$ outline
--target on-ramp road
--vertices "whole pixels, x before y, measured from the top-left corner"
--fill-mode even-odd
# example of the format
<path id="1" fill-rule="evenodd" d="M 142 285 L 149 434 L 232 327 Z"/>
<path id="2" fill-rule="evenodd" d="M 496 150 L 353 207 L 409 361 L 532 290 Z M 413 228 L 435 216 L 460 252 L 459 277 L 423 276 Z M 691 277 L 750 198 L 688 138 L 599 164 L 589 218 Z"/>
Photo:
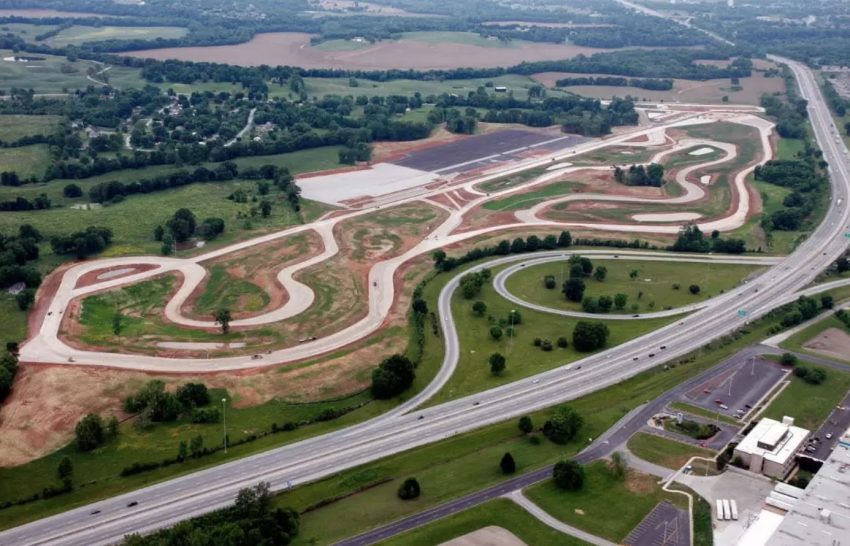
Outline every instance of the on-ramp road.
<path id="1" fill-rule="evenodd" d="M 268 480 L 275 491 L 331 475 L 347 468 L 585 395 L 623 380 L 667 360 L 675 359 L 741 326 L 750 318 L 759 317 L 810 283 L 816 275 L 834 261 L 848 246 L 843 232 L 850 228 L 850 214 L 846 205 L 850 184 L 849 166 L 842 160 L 847 149 L 833 138 L 837 131 L 812 73 L 803 66 L 786 60 L 800 83 L 802 96 L 808 100 L 813 129 L 830 167 L 833 198 L 823 223 L 793 254 L 744 287 L 735 290 L 736 306 L 707 307 L 685 318 L 684 325 L 674 324 L 583 360 L 581 371 L 570 365 L 494 389 L 412 413 L 395 412 L 352 427 L 285 446 L 82 507 L 0 533 L 0 544 L 21 546 L 41 544 L 90 545 L 114 543 L 127 533 L 151 531 L 232 503 L 238 489 Z M 440 317 L 446 317 L 445 332 L 454 331 L 448 304 L 454 284 L 450 282 L 439 298 Z M 457 358 L 457 337 L 446 335 L 446 359 Z M 747 316 L 739 316 L 738 309 L 747 309 Z M 650 359 L 649 352 L 659 353 Z M 661 344 L 668 348 L 659 352 Z"/>

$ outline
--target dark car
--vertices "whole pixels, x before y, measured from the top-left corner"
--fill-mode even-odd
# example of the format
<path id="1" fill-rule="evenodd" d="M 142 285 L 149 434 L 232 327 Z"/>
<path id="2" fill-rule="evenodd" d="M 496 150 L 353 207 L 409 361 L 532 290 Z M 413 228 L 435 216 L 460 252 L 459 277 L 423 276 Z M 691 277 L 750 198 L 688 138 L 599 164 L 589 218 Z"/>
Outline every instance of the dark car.
<path id="1" fill-rule="evenodd" d="M 128 508 L 137 506 L 138 505 L 138 501 L 133 501 L 127 504 L 127 506 Z"/>

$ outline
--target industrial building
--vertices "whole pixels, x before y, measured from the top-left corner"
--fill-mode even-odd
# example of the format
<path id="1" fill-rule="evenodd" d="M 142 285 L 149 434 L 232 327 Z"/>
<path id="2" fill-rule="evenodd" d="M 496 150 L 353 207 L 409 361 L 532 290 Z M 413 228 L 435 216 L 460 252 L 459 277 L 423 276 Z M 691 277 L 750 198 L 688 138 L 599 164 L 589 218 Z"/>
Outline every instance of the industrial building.
<path id="1" fill-rule="evenodd" d="M 810 434 L 808 430 L 794 426 L 794 421 L 792 417 L 784 416 L 782 422 L 767 418 L 763 418 L 743 440 L 735 447 L 734 455 L 740 458 L 750 471 L 760 473 L 776 479 L 784 479 L 790 472 L 796 464 L 796 455 L 804 445 Z"/>

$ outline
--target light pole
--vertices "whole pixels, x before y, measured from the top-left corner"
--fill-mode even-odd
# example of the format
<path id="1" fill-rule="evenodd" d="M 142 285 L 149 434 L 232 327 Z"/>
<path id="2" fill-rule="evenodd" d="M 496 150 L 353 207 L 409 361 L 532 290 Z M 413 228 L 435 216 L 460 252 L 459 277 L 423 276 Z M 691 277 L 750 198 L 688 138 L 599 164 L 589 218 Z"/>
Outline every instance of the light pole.
<path id="1" fill-rule="evenodd" d="M 509 321 L 509 337 L 508 348 L 507 352 L 510 354 L 512 347 L 513 327 L 513 323 L 515 311 L 513 308 L 510 312 Z"/>
<path id="2" fill-rule="evenodd" d="M 227 443 L 226 420 L 226 398 L 222 398 L 221 401 L 222 405 L 223 425 L 223 433 L 224 449 L 224 453 L 227 454 Z"/>

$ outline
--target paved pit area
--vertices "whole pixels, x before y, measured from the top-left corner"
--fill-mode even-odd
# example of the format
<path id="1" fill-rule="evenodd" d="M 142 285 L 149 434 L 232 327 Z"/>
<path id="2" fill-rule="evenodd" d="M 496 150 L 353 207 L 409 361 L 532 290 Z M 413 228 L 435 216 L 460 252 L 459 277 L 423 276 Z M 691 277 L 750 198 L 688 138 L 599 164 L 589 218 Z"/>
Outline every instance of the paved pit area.
<path id="1" fill-rule="evenodd" d="M 678 508 L 665 501 L 657 505 L 631 532 L 625 540 L 624 543 L 630 546 L 690 546 L 690 528 L 688 515 L 686 511 Z"/>
<path id="2" fill-rule="evenodd" d="M 682 401 L 713 411 L 718 411 L 725 415 L 733 417 L 744 416 L 785 376 L 786 372 L 780 365 L 772 361 L 758 358 L 753 358 L 742 362 L 734 369 L 699 385 L 685 394 Z M 722 409 L 721 404 L 727 406 L 728 409 Z M 741 414 L 737 410 L 744 410 Z"/>
<path id="3" fill-rule="evenodd" d="M 574 146 L 590 139 L 576 135 L 566 135 L 559 132 L 548 132 L 511 129 L 476 136 L 430 148 L 411 152 L 393 163 L 399 166 L 442 174 L 449 174 L 469 171 L 508 161 L 522 159 L 532 153 L 546 153 Z"/>
<path id="4" fill-rule="evenodd" d="M 367 169 L 329 174 L 298 179 L 297 183 L 301 190 L 301 195 L 306 198 L 334 205 L 339 205 L 348 200 L 370 197 L 377 197 L 426 185 L 439 177 L 435 174 L 411 168 L 387 163 L 378 163 Z"/>

